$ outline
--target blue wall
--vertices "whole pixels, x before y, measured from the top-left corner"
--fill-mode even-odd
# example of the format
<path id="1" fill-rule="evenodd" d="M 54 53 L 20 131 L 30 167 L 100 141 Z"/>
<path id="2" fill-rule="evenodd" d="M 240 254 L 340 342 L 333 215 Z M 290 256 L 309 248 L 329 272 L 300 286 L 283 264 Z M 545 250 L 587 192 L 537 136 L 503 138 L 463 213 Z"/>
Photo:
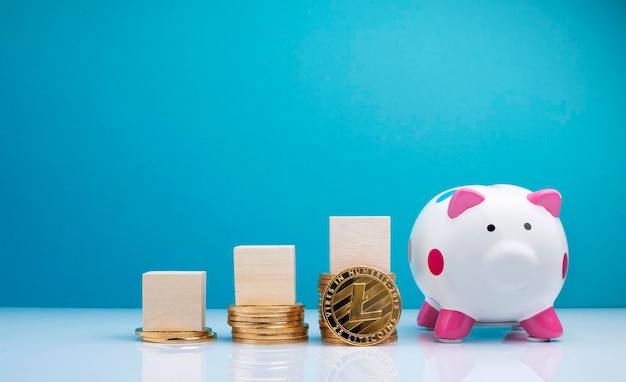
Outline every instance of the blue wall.
<path id="1" fill-rule="evenodd" d="M 565 197 L 561 216 L 570 242 L 571 268 L 557 307 L 626 306 L 626 258 L 622 239 L 626 231 L 625 179 L 626 175 L 626 8 L 620 1 L 423 1 L 419 2 L 301 1 L 266 6 L 263 2 L 147 1 L 19 1 L 0 2 L 0 306 L 139 307 L 142 271 L 204 268 L 208 273 L 208 307 L 222 308 L 234 301 L 232 247 L 241 244 L 296 244 L 298 299 L 314 307 L 318 274 L 328 270 L 328 215 L 392 215 L 392 263 L 406 307 L 418 307 L 422 299 L 407 266 L 406 244 L 411 227 L 422 206 L 440 190 L 463 184 L 514 183 L 533 189 L 555 187 Z"/>

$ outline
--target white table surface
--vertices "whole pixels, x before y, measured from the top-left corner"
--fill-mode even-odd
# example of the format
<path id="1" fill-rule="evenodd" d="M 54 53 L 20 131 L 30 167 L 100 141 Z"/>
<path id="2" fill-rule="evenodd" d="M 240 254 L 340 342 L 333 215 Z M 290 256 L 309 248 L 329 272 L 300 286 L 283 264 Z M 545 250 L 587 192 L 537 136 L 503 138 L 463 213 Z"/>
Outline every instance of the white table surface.
<path id="1" fill-rule="evenodd" d="M 306 310 L 306 320 L 310 325 L 310 339 L 308 343 L 293 345 L 257 346 L 232 344 L 226 310 L 208 310 L 206 324 L 219 334 L 216 342 L 193 345 L 160 345 L 141 342 L 134 334 L 134 328 L 141 326 L 141 310 L 129 310 L 0 308 L 0 381 L 271 381 L 551 381 L 626 381 L 626 309 L 557 309 L 566 333 L 560 340 L 547 343 L 533 343 L 525 341 L 524 334 L 501 327 L 476 327 L 462 344 L 439 344 L 431 333 L 415 326 L 416 310 L 404 310 L 398 328 L 398 343 L 366 347 L 326 345 L 320 341 L 316 310 Z"/>

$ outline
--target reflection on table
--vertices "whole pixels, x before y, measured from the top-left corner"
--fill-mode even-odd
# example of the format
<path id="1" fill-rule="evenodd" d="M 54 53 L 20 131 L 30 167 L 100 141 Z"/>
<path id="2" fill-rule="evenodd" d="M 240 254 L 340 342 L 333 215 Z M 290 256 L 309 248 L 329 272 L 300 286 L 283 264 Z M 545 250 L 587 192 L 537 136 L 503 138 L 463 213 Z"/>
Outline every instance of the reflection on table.
<path id="1" fill-rule="evenodd" d="M 212 343 L 203 343 L 183 345 L 155 344 L 146 342 L 139 342 L 138 347 L 142 354 L 142 382 L 174 381 L 197 382 L 206 381 L 206 353 Z"/>
<path id="2" fill-rule="evenodd" d="M 439 381 L 443 382 L 496 380 L 517 381 L 539 381 L 548 382 L 553 380 L 554 374 L 562 357 L 563 350 L 561 345 L 557 342 L 537 343 L 526 341 L 527 334 L 523 331 L 511 331 L 504 338 L 499 346 L 494 347 L 492 342 L 469 342 L 454 344 L 447 344 L 439 343 L 430 332 L 421 332 L 417 334 L 418 347 L 425 362 L 422 381 Z"/>
<path id="3" fill-rule="evenodd" d="M 304 343 L 285 345 L 250 345 L 233 343 L 231 356 L 229 364 L 229 380 L 234 381 L 303 381 L 305 377 L 305 366 L 304 362 L 308 354 L 308 343 Z"/>
<path id="4" fill-rule="evenodd" d="M 320 353 L 319 376 L 319 381 L 328 381 L 339 382 L 352 381 L 357 382 L 392 381 L 399 381 L 399 375 L 394 361 L 394 357 L 397 347 L 393 344 L 372 346 L 368 347 L 357 347 L 337 345 L 324 345 L 323 349 Z"/>

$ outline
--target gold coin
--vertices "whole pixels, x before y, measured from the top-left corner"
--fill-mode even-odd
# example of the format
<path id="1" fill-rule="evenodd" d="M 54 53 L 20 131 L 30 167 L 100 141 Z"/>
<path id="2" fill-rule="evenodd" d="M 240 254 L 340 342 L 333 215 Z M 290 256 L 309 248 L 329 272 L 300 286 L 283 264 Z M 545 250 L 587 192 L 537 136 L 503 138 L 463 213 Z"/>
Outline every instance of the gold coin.
<path id="1" fill-rule="evenodd" d="M 253 334 L 267 334 L 271 335 L 292 334 L 308 333 L 309 325 L 305 323 L 301 326 L 284 328 L 282 327 L 271 328 L 266 327 L 262 328 L 246 327 L 232 327 L 232 333 Z"/>
<path id="2" fill-rule="evenodd" d="M 301 318 L 297 320 L 286 321 L 260 322 L 252 321 L 253 322 L 245 321 L 233 321 L 229 319 L 227 320 L 228 324 L 234 328 L 257 328 L 261 329 L 263 328 L 267 329 L 276 328 L 291 328 L 300 326 L 304 325 L 304 320 L 305 319 Z"/>
<path id="3" fill-rule="evenodd" d="M 318 282 L 318 293 L 320 296 L 318 307 L 321 311 L 322 301 L 322 297 L 326 288 L 328 284 L 332 279 L 332 278 L 336 276 L 335 274 L 326 273 L 322 273 Z M 395 281 L 396 276 L 395 273 L 388 273 L 387 275 L 393 280 Z"/>
<path id="4" fill-rule="evenodd" d="M 308 335 L 308 330 L 303 330 L 303 331 L 291 333 L 278 333 L 266 334 L 248 333 L 244 333 L 233 331 L 231 334 L 232 337 L 254 339 L 269 339 L 290 338 L 294 338 Z"/>
<path id="5" fill-rule="evenodd" d="M 302 337 L 294 338 L 290 339 L 274 340 L 252 339 L 248 339 L 238 338 L 233 337 L 232 340 L 233 342 L 242 344 L 261 345 L 273 345 L 292 344 L 304 342 L 308 341 L 308 336 L 304 336 Z"/>
<path id="6" fill-rule="evenodd" d="M 322 337 L 328 337 L 337 339 L 335 332 L 330 329 L 325 327 L 326 328 L 320 328 L 320 333 Z M 394 331 L 388 338 L 395 337 L 393 336 L 397 337 L 397 331 Z"/>
<path id="7" fill-rule="evenodd" d="M 243 321 L 250 322 L 269 321 L 267 322 L 275 321 L 296 320 L 304 317 L 304 312 L 300 312 L 296 314 L 260 314 L 256 315 L 246 314 L 241 314 L 229 313 L 228 318 L 234 321 Z"/>
<path id="8" fill-rule="evenodd" d="M 254 315 L 263 314 L 285 314 L 304 311 L 305 305 L 297 301 L 295 305 L 228 305 L 228 313 L 243 314 L 241 315 L 248 314 Z"/>
<path id="9" fill-rule="evenodd" d="M 338 338 L 337 337 L 334 333 L 335 332 L 330 332 L 326 333 L 321 333 L 321 338 L 323 342 L 342 343 L 340 344 L 346 345 L 347 343 Z M 378 343 L 377 344 L 377 345 L 381 344 L 385 344 L 393 342 L 396 342 L 398 338 L 397 333 L 396 333 L 389 336 L 384 340 Z"/>
<path id="10" fill-rule="evenodd" d="M 303 307 L 296 310 L 280 312 L 281 311 L 273 311 L 275 312 L 264 310 L 260 310 L 255 312 L 249 311 L 245 311 L 241 312 L 233 310 L 228 310 L 228 315 L 233 316 L 258 317 L 271 317 L 292 316 L 303 315 L 305 311 Z"/>
<path id="11" fill-rule="evenodd" d="M 228 320 L 232 321 L 245 322 L 266 322 L 264 323 L 273 322 L 287 322 L 300 320 L 304 319 L 304 315 L 305 314 L 301 313 L 296 315 L 271 315 L 255 316 L 251 316 L 232 314 L 228 314 Z"/>
<path id="12" fill-rule="evenodd" d="M 380 343 L 392 334 L 398 325 L 401 311 L 401 298 L 398 290 L 392 279 L 386 273 L 371 267 L 359 266 L 349 268 L 337 274 L 328 284 L 322 297 L 322 316 L 328 328 L 332 330 L 337 338 L 350 345 L 367 346 Z"/>
<path id="13" fill-rule="evenodd" d="M 322 337 L 322 343 L 330 345 L 334 345 L 347 346 L 345 342 L 334 337 L 333 338 L 327 337 L 326 338 Z M 382 341 L 376 344 L 379 345 L 383 345 L 392 344 L 390 343 L 398 342 L 398 337 L 389 337 Z"/>
<path id="14" fill-rule="evenodd" d="M 234 329 L 230 332 L 234 335 L 244 335 L 267 336 L 301 336 L 306 334 L 310 331 L 308 326 L 304 326 L 299 328 L 293 328 L 289 330 L 243 330 L 236 328 L 232 328 Z"/>
<path id="15" fill-rule="evenodd" d="M 320 297 L 318 301 L 318 311 L 320 319 L 319 323 L 320 331 L 325 329 L 329 330 L 327 325 L 323 318 L 322 319 L 323 313 L 323 301 L 322 297 L 325 291 L 325 288 L 335 275 L 328 273 L 320 274 L 320 278 L 318 284 L 318 293 Z M 388 276 L 394 281 L 396 277 L 395 273 L 389 273 Z"/>
<path id="16" fill-rule="evenodd" d="M 178 344 L 187 343 L 206 342 L 215 340 L 217 338 L 217 334 L 207 327 L 202 331 L 145 331 L 141 328 L 135 329 L 135 334 L 140 337 L 144 342 L 165 343 Z"/>
<path id="17" fill-rule="evenodd" d="M 183 344 L 205 342 L 209 342 L 213 341 L 217 339 L 217 335 L 215 333 L 211 336 L 196 337 L 182 338 L 163 338 L 143 337 L 141 341 L 155 343 L 180 344 Z"/>
<path id="18" fill-rule="evenodd" d="M 211 328 L 206 327 L 201 331 L 194 331 L 186 330 L 182 331 L 166 330 L 156 330 L 144 331 L 143 328 L 138 328 L 135 330 L 135 334 L 141 337 L 156 337 L 160 338 L 167 337 L 194 337 L 210 335 L 213 332 Z"/>
<path id="19" fill-rule="evenodd" d="M 305 321 L 302 319 L 292 321 L 286 321 L 266 323 L 262 322 L 246 322 L 234 321 L 228 320 L 227 322 L 231 327 L 235 328 L 239 328 L 243 327 L 248 328 L 257 328 L 261 329 L 266 328 L 266 329 L 273 328 L 288 328 L 299 327 L 303 325 Z"/>
<path id="20" fill-rule="evenodd" d="M 240 329 L 249 331 L 252 330 L 264 330 L 268 331 L 291 330 L 295 330 L 296 328 L 300 328 L 304 326 L 308 326 L 303 319 L 300 319 L 295 321 L 273 322 L 251 322 L 227 321 L 230 326 L 234 329 Z"/>
<path id="21" fill-rule="evenodd" d="M 296 338 L 308 335 L 308 331 L 305 331 L 301 333 L 285 334 L 259 334 L 245 333 L 233 332 L 230 336 L 240 338 L 259 339 L 265 339 L 272 340 L 284 338 Z"/>
<path id="22" fill-rule="evenodd" d="M 337 274 L 333 274 L 326 272 L 328 273 L 321 273 L 318 279 L 318 280 L 321 284 L 323 282 L 326 284 L 330 282 L 336 275 Z M 395 280 L 396 276 L 396 274 L 392 272 L 391 272 L 387 274 L 391 279 Z"/>
<path id="23" fill-rule="evenodd" d="M 250 339 L 274 341 L 296 339 L 304 337 L 308 337 L 308 334 L 306 333 L 298 335 L 261 335 L 249 334 L 233 333 L 231 338 L 244 339 Z"/>
<path id="24" fill-rule="evenodd" d="M 336 345 L 340 345 L 344 346 L 348 344 L 334 336 L 332 337 L 322 337 L 321 339 L 323 343 L 328 344 Z M 389 336 L 389 337 L 377 344 L 378 345 L 383 345 L 391 343 L 397 342 L 397 336 Z"/>
<path id="25" fill-rule="evenodd" d="M 283 322 L 304 322 L 305 315 L 289 316 L 260 316 L 258 317 L 250 316 L 228 315 L 227 319 L 232 322 L 237 323 L 246 323 L 271 324 Z"/>

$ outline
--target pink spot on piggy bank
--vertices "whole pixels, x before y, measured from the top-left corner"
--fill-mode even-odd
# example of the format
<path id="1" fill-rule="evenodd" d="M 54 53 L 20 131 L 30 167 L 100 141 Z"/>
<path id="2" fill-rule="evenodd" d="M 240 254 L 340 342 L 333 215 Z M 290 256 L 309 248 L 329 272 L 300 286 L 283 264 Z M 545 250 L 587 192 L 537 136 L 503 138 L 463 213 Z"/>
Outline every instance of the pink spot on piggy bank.
<path id="1" fill-rule="evenodd" d="M 430 272 L 435 276 L 439 275 L 443 272 L 444 262 L 443 256 L 441 252 L 437 249 L 433 249 L 429 252 L 428 259 L 428 264 Z"/>
<path id="2" fill-rule="evenodd" d="M 467 336 L 475 323 L 498 325 L 522 325 L 531 340 L 547 340 L 562 336 L 562 327 L 553 307 L 554 302 L 561 290 L 566 276 L 569 261 L 567 240 L 560 219 L 561 197 L 557 190 L 547 189 L 534 192 L 517 186 L 507 185 L 467 186 L 445 191 L 431 200 L 422 210 L 415 222 L 409 239 L 409 262 L 415 281 L 426 298 L 418 316 L 418 325 L 434 329 L 435 336 L 442 342 L 458 342 Z"/>

